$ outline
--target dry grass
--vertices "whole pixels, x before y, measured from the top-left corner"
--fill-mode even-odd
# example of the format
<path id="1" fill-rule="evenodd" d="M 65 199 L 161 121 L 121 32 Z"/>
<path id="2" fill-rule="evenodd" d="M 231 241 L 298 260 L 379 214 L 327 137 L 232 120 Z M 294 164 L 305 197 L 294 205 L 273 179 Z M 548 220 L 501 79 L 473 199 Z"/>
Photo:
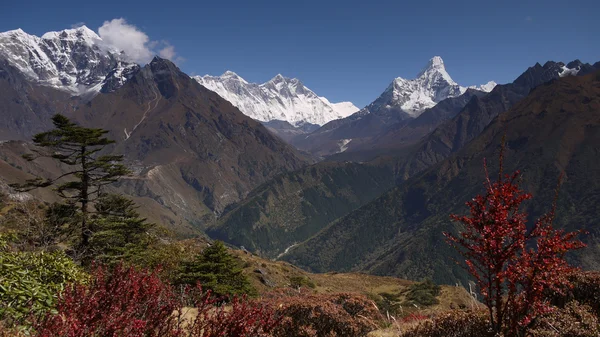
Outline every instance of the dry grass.
<path id="1" fill-rule="evenodd" d="M 319 294 L 354 293 L 366 295 L 376 295 L 381 293 L 398 294 L 400 303 L 404 300 L 404 292 L 415 282 L 392 277 L 377 276 L 358 273 L 333 273 L 315 274 L 307 272 L 286 262 L 266 260 L 248 252 L 237 250 L 233 252 L 243 261 L 245 272 L 249 277 L 255 287 L 262 293 L 278 288 L 290 287 L 290 277 L 301 276 L 315 284 L 313 292 Z M 472 299 L 467 290 L 461 287 L 449 286 L 442 286 L 438 298 L 439 304 L 422 308 L 409 307 L 403 308 L 402 315 L 416 314 L 430 316 L 453 309 L 464 308 L 470 308 L 481 305 Z M 386 328 L 374 331 L 368 335 L 372 337 L 387 337 L 398 336 L 403 332 L 415 327 L 420 321 L 404 320 L 400 317 L 389 317 L 384 313 L 384 319 L 390 325 Z M 263 279 L 268 280 L 273 286 L 264 285 Z"/>

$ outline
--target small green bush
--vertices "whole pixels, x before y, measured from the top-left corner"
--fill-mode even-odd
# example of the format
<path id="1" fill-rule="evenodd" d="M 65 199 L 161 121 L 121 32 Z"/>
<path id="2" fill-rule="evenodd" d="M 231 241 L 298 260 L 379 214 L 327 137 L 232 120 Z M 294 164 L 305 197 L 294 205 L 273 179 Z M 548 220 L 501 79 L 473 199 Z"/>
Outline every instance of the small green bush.
<path id="1" fill-rule="evenodd" d="M 378 294 L 369 294 L 368 298 L 375 302 L 376 305 L 382 314 L 390 314 L 396 316 L 402 313 L 402 310 L 400 298 L 401 294 L 395 293 L 382 292 Z"/>
<path id="2" fill-rule="evenodd" d="M 55 303 L 57 296 L 64 288 L 67 283 L 86 281 L 86 274 L 68 257 L 62 251 L 50 252 L 16 252 L 0 251 L 0 319 L 8 319 L 12 325 L 21 322 L 32 314 L 37 314 L 51 309 Z"/>
<path id="3" fill-rule="evenodd" d="M 421 306 L 429 306 L 434 305 L 439 303 L 439 301 L 436 297 L 440 295 L 441 287 L 437 285 L 430 280 L 426 280 L 426 281 L 419 283 L 414 284 L 410 286 L 408 292 L 406 296 L 406 301 L 402 304 L 406 305 L 410 305 L 415 304 Z"/>
<path id="4" fill-rule="evenodd" d="M 314 282 L 307 277 L 301 276 L 293 276 L 289 278 L 290 283 L 290 287 L 295 288 L 308 287 L 313 289 L 317 287 L 316 286 Z"/>

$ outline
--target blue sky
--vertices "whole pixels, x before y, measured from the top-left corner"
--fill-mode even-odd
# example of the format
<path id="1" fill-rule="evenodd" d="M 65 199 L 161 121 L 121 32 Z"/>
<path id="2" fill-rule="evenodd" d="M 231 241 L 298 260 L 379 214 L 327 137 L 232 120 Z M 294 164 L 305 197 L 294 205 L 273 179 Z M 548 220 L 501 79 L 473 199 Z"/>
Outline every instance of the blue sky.
<path id="1" fill-rule="evenodd" d="M 600 60 L 600 0 L 574 1 L 423 1 L 351 1 L 304 0 L 252 1 L 99 1 L 46 1 L 30 0 L 5 3 L 0 14 L 0 31 L 21 28 L 31 34 L 40 35 L 47 31 L 64 29 L 81 22 L 96 31 L 105 21 L 122 18 L 162 46 L 173 46 L 178 64 L 188 74 L 219 74 L 231 69 L 250 82 L 264 82 L 278 73 L 301 79 L 309 88 L 333 101 L 352 101 L 360 108 L 373 100 L 384 90 L 394 77 L 413 78 L 432 56 L 439 55 L 444 59 L 448 73 L 461 85 L 481 84 L 493 79 L 499 83 L 510 82 L 530 65 L 548 60 L 569 61 L 577 58 L 592 63 Z"/>

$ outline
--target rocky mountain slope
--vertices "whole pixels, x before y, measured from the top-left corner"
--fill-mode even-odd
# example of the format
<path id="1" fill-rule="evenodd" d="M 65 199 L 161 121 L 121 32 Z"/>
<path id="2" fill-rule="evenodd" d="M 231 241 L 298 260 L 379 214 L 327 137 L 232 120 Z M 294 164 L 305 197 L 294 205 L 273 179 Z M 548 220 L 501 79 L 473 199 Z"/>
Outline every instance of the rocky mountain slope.
<path id="1" fill-rule="evenodd" d="M 319 128 L 319 125 L 307 123 L 297 125 L 296 127 L 288 122 L 279 120 L 275 120 L 271 121 L 262 123 L 267 129 L 285 141 L 289 143 L 292 139 L 298 136 L 307 134 L 312 132 Z"/>
<path id="2" fill-rule="evenodd" d="M 485 92 L 473 89 L 467 89 L 463 94 L 457 97 L 451 97 L 444 100 L 432 107 L 425 110 L 416 118 L 401 123 L 397 123 L 385 129 L 382 133 L 363 139 L 356 139 L 348 143 L 348 149 L 347 150 L 328 157 L 327 160 L 332 161 L 358 161 L 362 162 L 371 160 L 377 157 L 386 155 L 393 156 L 398 156 L 420 140 L 445 122 L 453 118 L 475 97 L 481 98 L 487 94 Z"/>
<path id="3" fill-rule="evenodd" d="M 128 165 L 136 171 L 134 175 L 123 180 L 118 185 L 119 190 L 135 197 L 143 198 L 149 208 L 157 207 L 167 211 L 161 213 L 165 225 L 180 229 L 189 228 L 189 224 L 195 225 L 197 229 L 207 225 L 227 206 L 242 199 L 252 189 L 280 173 L 301 168 L 308 163 L 295 150 L 271 134 L 264 126 L 241 113 L 238 109 L 215 93 L 205 88 L 180 71 L 173 63 L 156 57 L 151 63 L 137 71 L 121 88 L 109 93 L 100 93 L 87 103 L 77 106 L 75 110 L 64 113 L 82 124 L 107 129 L 117 142 L 113 152 L 124 154 Z"/>
<path id="4" fill-rule="evenodd" d="M 328 123 L 321 128 L 306 136 L 299 136 L 292 140 L 292 144 L 300 149 L 321 157 L 347 151 L 352 151 L 352 147 L 370 141 L 370 138 L 383 134 L 389 128 L 393 126 L 404 125 L 409 121 L 417 117 L 427 109 L 446 99 L 459 96 L 465 93 L 468 89 L 455 83 L 445 69 L 445 66 L 441 57 L 437 56 L 432 58 L 415 79 L 409 80 L 399 77 L 395 79 L 377 99 L 357 113 L 346 118 Z M 485 85 L 471 88 L 480 91 L 491 91 L 496 84 L 492 81 Z M 344 146 L 347 150 L 342 151 Z"/>
<path id="5" fill-rule="evenodd" d="M 30 140 L 33 134 L 47 130 L 51 127 L 50 117 L 56 113 L 71 110 L 75 103 L 70 98 L 69 94 L 50 87 L 38 85 L 29 81 L 27 77 L 16 68 L 10 65 L 8 61 L 0 59 L 0 141 L 15 140 Z"/>
<path id="6" fill-rule="evenodd" d="M 139 67 L 136 63 L 126 62 L 126 55 L 105 43 L 96 33 L 85 26 L 78 28 L 46 33 L 40 37 L 28 34 L 20 29 L 0 33 L 0 59 L 17 69 L 29 80 L 41 85 L 47 86 L 67 92 L 73 95 L 94 95 L 101 91 L 112 91 L 123 85 Z"/>
<path id="7" fill-rule="evenodd" d="M 350 163 L 321 163 L 296 171 L 282 174 L 252 191 L 244 200 L 226 210 L 225 214 L 215 225 L 208 228 L 207 232 L 211 237 L 231 243 L 270 258 L 275 258 L 293 244 L 301 242 L 316 234 L 327 224 L 372 200 L 394 186 L 395 179 L 391 166 Z"/>
<path id="8" fill-rule="evenodd" d="M 349 116 L 359 110 L 351 102 L 331 103 L 324 97 L 320 97 L 303 85 L 301 81 L 295 78 L 288 78 L 279 74 L 270 80 L 262 84 L 248 82 L 234 72 L 228 71 L 220 76 L 195 76 L 194 79 L 207 88 L 217 93 L 237 107 L 246 115 L 261 122 L 280 121 L 285 121 L 297 127 L 303 124 L 311 124 L 322 125 L 333 120 Z"/>
<path id="9" fill-rule="evenodd" d="M 525 206 L 532 219 L 549 210 L 558 177 L 561 172 L 565 172 L 565 181 L 560 191 L 556 225 L 569 230 L 584 229 L 591 233 L 583 238 L 590 245 L 571 259 L 586 268 L 597 268 L 600 264 L 597 239 L 599 226 L 597 197 L 600 193 L 598 156 L 600 140 L 600 73 L 596 72 L 586 76 L 568 77 L 553 80 L 536 88 L 524 99 L 507 111 L 495 117 L 487 127 L 461 150 L 344 217 L 331 223 L 317 235 L 291 249 L 283 258 L 291 262 L 315 271 L 361 270 L 377 274 L 396 275 L 414 279 L 430 277 L 439 282 L 452 283 L 464 277 L 464 271 L 453 262 L 454 253 L 444 241 L 442 231 L 456 231 L 455 225 L 448 219 L 448 214 L 467 212 L 464 202 L 481 192 L 484 179 L 483 159 L 487 158 L 490 173 L 497 172 L 497 159 L 502 137 L 506 138 L 506 158 L 503 169 L 508 172 L 518 169 L 523 172 L 522 186 L 534 195 L 534 200 Z M 536 65 L 516 82 L 532 84 L 533 74 L 551 74 L 555 68 Z"/>

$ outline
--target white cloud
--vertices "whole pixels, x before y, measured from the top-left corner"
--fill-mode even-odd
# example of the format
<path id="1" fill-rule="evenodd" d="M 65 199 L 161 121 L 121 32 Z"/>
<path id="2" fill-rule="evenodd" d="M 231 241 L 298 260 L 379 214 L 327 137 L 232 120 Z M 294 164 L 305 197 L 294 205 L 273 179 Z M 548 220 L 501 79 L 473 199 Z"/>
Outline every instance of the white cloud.
<path id="1" fill-rule="evenodd" d="M 124 18 L 118 18 L 110 21 L 105 21 L 102 26 L 98 29 L 98 33 L 102 40 L 110 46 L 124 52 L 130 60 L 142 64 L 148 63 L 154 55 L 158 54 L 160 57 L 172 60 L 172 61 L 181 60 L 177 55 L 174 47 L 165 41 L 151 41 L 147 34 L 132 24 L 128 24 Z M 153 49 L 163 47 L 157 52 Z"/>
<path id="2" fill-rule="evenodd" d="M 162 47 L 163 48 L 159 49 L 158 54 L 161 58 L 167 59 L 177 64 L 179 64 L 185 61 L 185 59 L 177 55 L 176 50 L 175 52 L 175 47 L 171 45 L 168 41 L 164 41 L 157 42 L 159 41 L 153 41 L 153 47 L 151 48 L 158 48 Z"/>
<path id="3" fill-rule="evenodd" d="M 171 45 L 167 45 L 167 46 L 160 50 L 159 52 L 159 56 L 162 58 L 168 59 L 170 60 L 174 60 L 176 56 L 176 53 L 173 46 Z"/>

